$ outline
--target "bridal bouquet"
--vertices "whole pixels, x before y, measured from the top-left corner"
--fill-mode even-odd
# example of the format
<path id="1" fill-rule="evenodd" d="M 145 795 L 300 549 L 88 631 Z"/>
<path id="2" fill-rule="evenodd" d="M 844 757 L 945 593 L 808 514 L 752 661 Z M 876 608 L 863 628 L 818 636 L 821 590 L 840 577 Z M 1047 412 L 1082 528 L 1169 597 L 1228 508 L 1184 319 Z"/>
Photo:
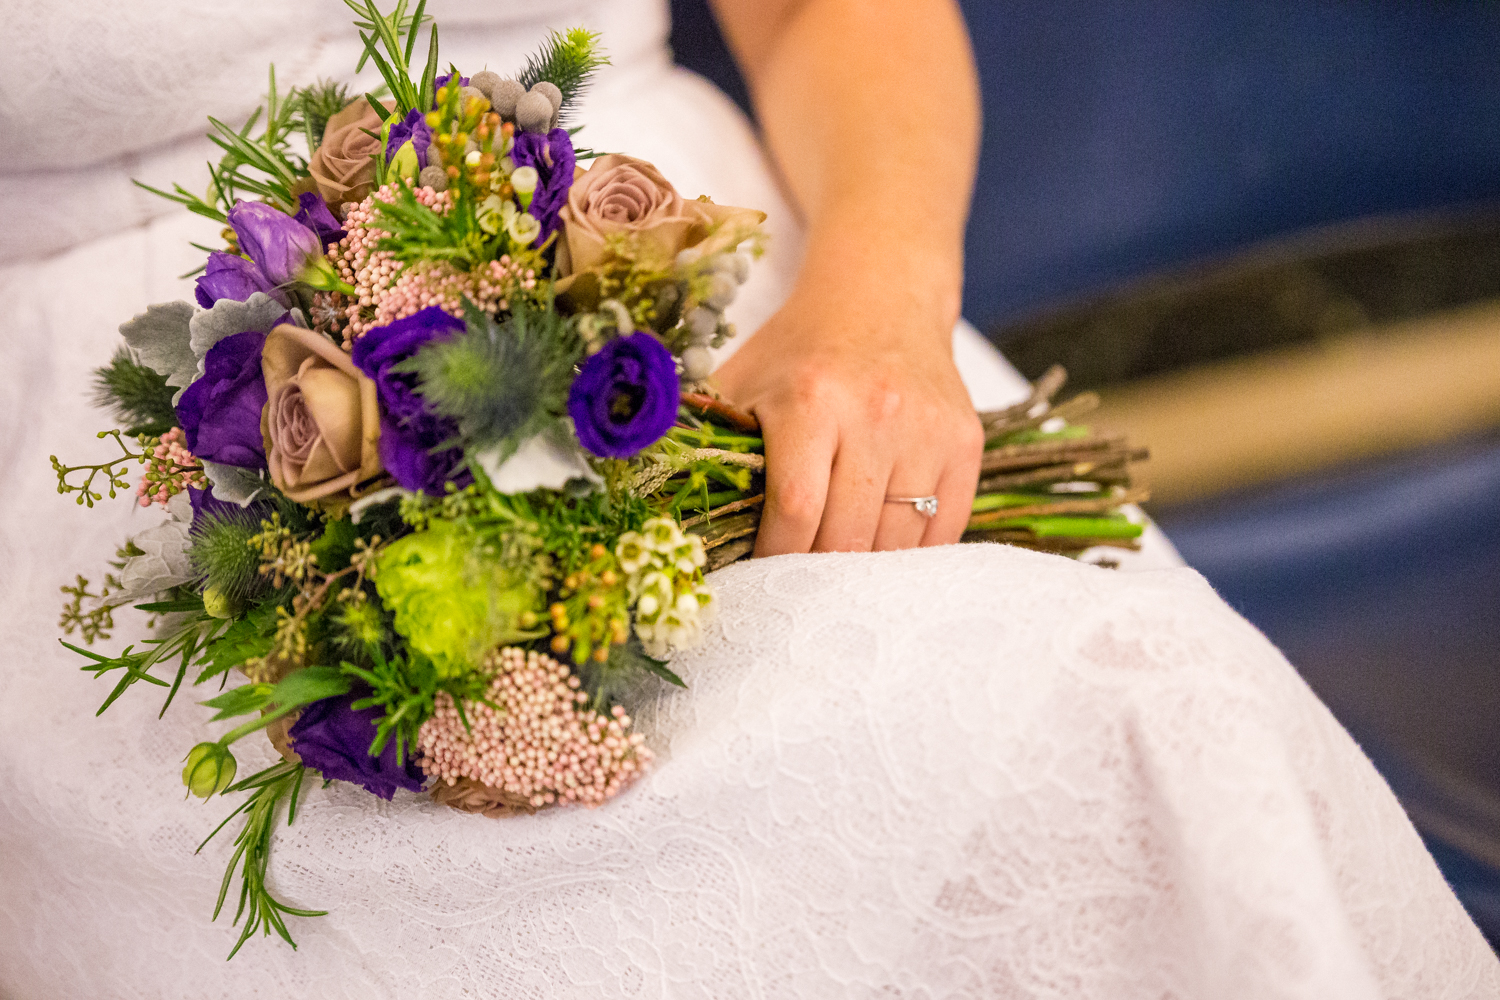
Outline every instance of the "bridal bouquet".
<path id="1" fill-rule="evenodd" d="M 292 941 L 284 917 L 316 915 L 275 899 L 265 878 L 273 827 L 293 820 L 308 772 L 390 799 L 399 788 L 492 817 L 568 803 L 596 806 L 627 788 L 652 761 L 626 705 L 649 684 L 682 684 L 666 661 L 698 638 L 715 602 L 704 572 L 750 554 L 763 498 L 764 447 L 754 420 L 712 394 L 710 351 L 735 333 L 723 317 L 760 247 L 762 212 L 685 198 L 648 162 L 578 147 L 570 114 L 602 57 L 596 36 L 580 29 L 554 35 L 514 76 L 440 66 L 435 25 L 420 74 L 412 61 L 425 14 L 348 0 L 383 87 L 358 97 L 327 81 L 278 94 L 273 70 L 265 106 L 240 128 L 209 119 L 224 157 L 210 167 L 208 193 L 157 192 L 224 226 L 196 281 L 195 300 L 153 305 L 121 326 L 124 344 L 96 376 L 97 399 L 121 424 L 101 434 L 119 454 L 92 465 L 53 463 L 61 491 L 85 505 L 126 491 L 167 518 L 123 542 L 99 586 L 78 575 L 60 624 L 88 644 L 111 637 L 114 612 L 129 605 L 153 617 L 148 636 L 109 656 L 67 642 L 95 675 L 118 678 L 101 711 L 137 682 L 165 689 L 163 714 L 184 685 L 209 687 L 204 704 L 229 730 L 187 751 L 181 777 L 190 795 L 248 793 L 222 825 L 240 824 L 214 917 L 239 873 L 237 950 L 258 929 Z M 1030 401 L 984 418 L 990 437 L 971 536 L 1073 553 L 1098 544 L 1131 546 L 1141 529 L 1123 516 L 1134 450 L 1064 423 L 1088 401 L 1049 408 L 1061 378 L 1048 377 Z M 240 777 L 232 745 L 264 732 L 283 761 Z"/>

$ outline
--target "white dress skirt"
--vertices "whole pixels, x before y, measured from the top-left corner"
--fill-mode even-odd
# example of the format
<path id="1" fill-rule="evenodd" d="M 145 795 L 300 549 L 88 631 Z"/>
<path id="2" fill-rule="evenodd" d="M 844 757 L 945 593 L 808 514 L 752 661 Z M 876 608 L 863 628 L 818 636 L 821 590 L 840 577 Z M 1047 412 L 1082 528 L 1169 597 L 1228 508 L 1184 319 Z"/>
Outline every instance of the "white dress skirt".
<path id="1" fill-rule="evenodd" d="M 159 691 L 136 689 L 96 719 L 106 688 L 56 643 L 60 585 L 94 574 L 123 539 L 161 519 L 124 498 L 89 511 L 56 494 L 48 455 L 79 461 L 108 450 L 91 436 L 110 422 L 88 404 L 88 373 L 114 349 L 118 324 L 151 302 L 182 298 L 212 227 L 151 200 L 127 181 L 203 183 L 202 115 L 244 116 L 273 58 L 283 85 L 348 72 L 356 50 L 343 5 L 282 0 L 223 6 L 196 2 L 29 4 L 5 0 L 0 48 L 0 753 L 0 998 L 40 998 L 833 998 L 837 997 L 1478 999 L 1500 997 L 1500 965 L 1454 897 L 1385 783 L 1284 658 L 1157 539 L 1129 574 L 1002 546 L 963 546 L 882 554 L 793 556 L 739 564 L 714 575 L 722 609 L 703 646 L 674 661 L 689 689 L 664 691 L 639 714 L 659 761 L 646 779 L 606 806 L 495 821 L 459 813 L 404 792 L 387 804 L 343 783 L 311 788 L 294 826 L 279 830 L 270 877 L 280 899 L 331 914 L 291 922 L 300 949 L 258 939 L 225 965 L 236 931 L 208 921 L 233 837 L 193 850 L 229 805 L 184 800 L 178 774 L 187 748 L 219 733 L 188 695 L 158 721 Z M 750 331 L 780 303 L 797 268 L 799 231 L 745 122 L 719 93 L 667 62 L 665 6 L 656 0 L 435 2 L 447 57 L 465 69 L 514 69 L 548 26 L 600 28 L 615 60 L 589 98 L 583 142 L 652 159 L 684 192 L 769 210 L 773 247 L 738 304 L 738 325 Z M 1003 404 L 1023 389 L 1016 376 L 971 330 L 959 330 L 955 349 L 978 406 Z M 243 774 L 271 762 L 271 749 L 237 744 Z M 122 615 L 111 650 L 140 627 Z"/>

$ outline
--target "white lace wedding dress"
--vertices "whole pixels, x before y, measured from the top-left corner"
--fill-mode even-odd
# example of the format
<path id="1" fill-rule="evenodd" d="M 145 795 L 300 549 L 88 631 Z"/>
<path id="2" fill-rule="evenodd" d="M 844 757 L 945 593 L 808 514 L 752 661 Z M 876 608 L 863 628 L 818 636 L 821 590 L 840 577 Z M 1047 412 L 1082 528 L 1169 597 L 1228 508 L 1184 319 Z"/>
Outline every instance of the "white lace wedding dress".
<path id="1" fill-rule="evenodd" d="M 87 406 L 87 372 L 114 348 L 116 325 L 151 302 L 179 298 L 211 228 L 131 187 L 128 178 L 203 184 L 202 115 L 243 116 L 272 58 L 283 85 L 348 71 L 355 55 L 345 7 L 332 1 L 2 3 L 0 50 L 0 640 L 0 997 L 31 998 L 789 998 L 793 997 L 1446 998 L 1500 996 L 1500 968 L 1369 762 L 1273 647 L 1184 568 L 1160 540 L 1132 574 L 992 545 L 885 554 L 782 558 L 734 566 L 716 576 L 722 611 L 704 646 L 675 662 L 690 690 L 664 693 L 640 715 L 661 760 L 647 780 L 606 807 L 487 821 L 402 793 L 390 804 L 340 784 L 312 790 L 295 825 L 278 833 L 271 876 L 282 899 L 332 914 L 292 923 L 301 950 L 257 939 L 226 967 L 232 929 L 208 921 L 232 837 L 192 850 L 227 807 L 183 800 L 177 774 L 186 748 L 218 733 L 188 695 L 158 722 L 159 689 L 135 690 L 96 720 L 105 689 L 55 644 L 58 587 L 160 517 L 122 500 L 86 511 L 55 495 L 46 456 L 102 454 L 105 417 Z M 589 145 L 651 158 L 686 192 L 769 209 L 775 247 L 738 306 L 746 330 L 775 308 L 797 265 L 798 232 L 744 123 L 716 91 L 668 65 L 659 0 L 436 3 L 447 57 L 466 69 L 516 67 L 547 25 L 601 28 L 615 59 L 584 114 Z M 958 352 L 979 404 L 1000 404 L 1021 390 L 1013 373 L 970 332 L 959 332 Z M 243 774 L 272 759 L 244 741 Z"/>

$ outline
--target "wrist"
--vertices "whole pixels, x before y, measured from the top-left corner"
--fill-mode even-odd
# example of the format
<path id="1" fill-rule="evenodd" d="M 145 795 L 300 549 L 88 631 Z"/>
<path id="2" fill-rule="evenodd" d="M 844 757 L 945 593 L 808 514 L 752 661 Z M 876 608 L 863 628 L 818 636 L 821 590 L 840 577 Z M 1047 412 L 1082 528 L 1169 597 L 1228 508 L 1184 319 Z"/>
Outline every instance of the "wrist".
<path id="1" fill-rule="evenodd" d="M 957 238 L 945 239 L 929 234 L 896 231 L 896 225 L 866 218 L 847 221 L 824 220 L 810 229 L 805 257 L 795 290 L 823 301 L 838 300 L 863 312 L 883 314 L 894 320 L 893 332 L 941 337 L 944 343 L 960 316 L 963 278 L 961 242 Z"/>

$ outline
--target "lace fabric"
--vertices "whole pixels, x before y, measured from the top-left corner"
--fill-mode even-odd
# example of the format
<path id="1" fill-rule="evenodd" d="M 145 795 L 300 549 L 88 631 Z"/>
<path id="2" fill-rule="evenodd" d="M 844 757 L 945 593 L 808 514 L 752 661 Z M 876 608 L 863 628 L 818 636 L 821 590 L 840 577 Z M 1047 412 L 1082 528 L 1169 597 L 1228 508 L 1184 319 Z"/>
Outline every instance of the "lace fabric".
<path id="1" fill-rule="evenodd" d="M 157 722 L 154 699 L 136 692 L 96 721 L 87 717 L 103 691 L 78 674 L 9 671 L 0 705 L 7 731 L 29 734 L 1 765 L 0 827 L 7 869 L 0 953 L 10 996 L 231 997 L 258 995 L 493 997 L 1493 997 L 1500 970 L 1373 768 L 1278 653 L 1188 569 L 1126 575 L 996 545 L 888 554 L 784 558 L 734 566 L 715 576 L 724 607 L 704 646 L 675 662 L 690 689 L 647 692 L 638 714 L 663 759 L 641 786 L 606 807 L 485 821 L 404 793 L 386 804 L 344 784 L 312 789 L 297 823 L 280 834 L 271 877 L 293 905 L 329 907 L 330 916 L 294 922 L 301 950 L 257 941 L 225 968 L 229 929 L 206 921 L 229 842 L 191 851 L 219 810 L 182 802 L 172 787 L 183 748 L 209 735 L 203 713 L 182 705 Z M 60 667 L 40 636 L 14 636 L 22 660 Z M 269 748 L 254 747 L 243 767 L 270 763 Z"/>
<path id="2" fill-rule="evenodd" d="M 233 837 L 193 850 L 232 805 L 183 801 L 178 776 L 186 749 L 219 733 L 188 691 L 159 721 L 160 689 L 136 689 L 95 719 L 108 688 L 55 643 L 58 587 L 164 516 L 121 500 L 90 512 L 62 502 L 46 459 L 103 455 L 105 417 L 85 405 L 89 371 L 114 349 L 116 325 L 149 303 L 189 296 L 178 275 L 201 262 L 187 240 L 212 241 L 212 225 L 177 215 L 127 229 L 118 217 L 62 226 L 48 253 L 0 266 L 0 733 L 0 997 L 33 998 L 717 997 L 1459 998 L 1500 996 L 1500 966 L 1457 903 L 1382 780 L 1282 657 L 1188 569 L 1119 573 L 994 545 L 874 555 L 792 557 L 738 565 L 715 575 L 722 608 L 705 645 L 675 662 L 689 689 L 643 688 L 637 713 L 660 758 L 645 782 L 602 808 L 485 820 L 403 792 L 388 804 L 342 784 L 310 788 L 296 824 L 279 830 L 270 879 L 286 902 L 332 913 L 292 923 L 300 949 L 258 939 L 225 966 L 235 931 L 209 920 Z M 653 159 L 685 191 L 770 210 L 774 247 L 734 308 L 747 331 L 777 308 L 796 269 L 800 234 L 745 124 L 718 93 L 661 61 L 659 4 L 616 0 L 568 7 L 518 3 L 487 6 L 496 23 L 453 32 L 455 45 L 524 47 L 548 20 L 619 24 L 641 46 L 591 98 L 589 142 Z M 81 60 L 92 51 L 62 30 L 67 17 L 115 15 L 115 52 L 141 73 L 164 51 L 213 44 L 227 62 L 238 57 L 216 21 L 171 7 L 151 35 L 120 6 L 89 0 L 63 9 L 38 5 L 5 41 L 6 127 L 41 127 L 15 99 L 14 83 L 64 50 Z M 978 405 L 999 405 L 1022 389 L 1014 373 L 968 329 L 955 348 Z M 125 182 L 128 166 L 107 158 L 74 193 Z M 46 201 L 6 159 L 0 197 Z M 257 8 L 294 39 L 301 4 Z M 238 743 L 242 774 L 272 762 L 271 748 Z M 1158 539 L 1134 566 L 1172 566 L 1171 546 Z M 28 233 L 7 216 L 5 246 L 25 248 Z M 142 623 L 122 613 L 111 651 Z"/>

